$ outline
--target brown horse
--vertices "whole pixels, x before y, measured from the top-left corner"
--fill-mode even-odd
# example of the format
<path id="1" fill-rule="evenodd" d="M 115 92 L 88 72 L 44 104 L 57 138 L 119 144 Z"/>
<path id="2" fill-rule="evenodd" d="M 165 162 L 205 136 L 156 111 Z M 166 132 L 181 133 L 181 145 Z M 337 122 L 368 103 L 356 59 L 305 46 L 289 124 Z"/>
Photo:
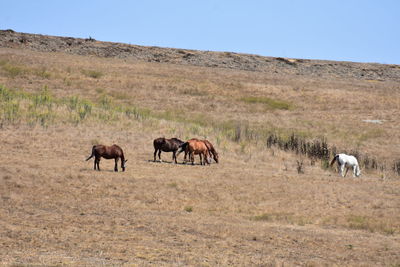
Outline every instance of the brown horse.
<path id="1" fill-rule="evenodd" d="M 184 142 L 176 138 L 167 139 L 163 137 L 159 138 L 158 138 L 153 141 L 153 145 L 155 150 L 154 153 L 154 163 L 156 160 L 156 155 L 158 150 L 158 155 L 160 162 L 161 160 L 161 151 L 168 152 L 173 152 L 172 160 L 176 163 L 177 163 L 177 157 L 176 152 L 177 152 L 179 148 Z"/>
<path id="2" fill-rule="evenodd" d="M 194 164 L 194 155 L 199 155 L 200 159 L 200 163 L 201 165 L 205 165 L 205 163 L 210 164 L 208 160 L 208 156 L 209 152 L 208 146 L 201 140 L 199 140 L 195 138 L 189 140 L 180 146 L 180 151 L 179 149 L 178 156 L 181 152 L 185 151 L 185 158 L 186 160 L 186 155 L 189 154 L 189 157 L 192 163 L 193 166 Z"/>
<path id="3" fill-rule="evenodd" d="M 205 144 L 208 150 L 208 155 L 206 155 L 214 159 L 217 164 L 219 161 L 219 156 L 212 143 L 205 139 L 204 140 L 200 140 L 196 138 L 193 138 L 188 141 L 192 141 L 194 140 L 202 142 Z M 189 148 L 188 143 L 185 143 L 181 145 L 180 150 L 179 150 L 177 155 L 184 151 L 185 152 L 184 161 L 185 163 L 186 161 L 187 156 L 189 153 Z"/>
<path id="4" fill-rule="evenodd" d="M 97 170 L 100 171 L 100 169 L 99 165 L 101 157 L 105 158 L 106 159 L 115 159 L 115 164 L 114 171 L 118 172 L 118 168 L 117 166 L 119 158 L 121 158 L 121 165 L 122 171 L 125 171 L 125 164 L 128 160 L 125 160 L 123 150 L 117 145 L 115 144 L 111 146 L 100 145 L 96 145 L 92 147 L 92 154 L 85 160 L 87 161 L 93 157 L 94 156 L 95 157 L 94 164 L 94 170 L 96 170 L 96 166 L 97 166 Z"/>

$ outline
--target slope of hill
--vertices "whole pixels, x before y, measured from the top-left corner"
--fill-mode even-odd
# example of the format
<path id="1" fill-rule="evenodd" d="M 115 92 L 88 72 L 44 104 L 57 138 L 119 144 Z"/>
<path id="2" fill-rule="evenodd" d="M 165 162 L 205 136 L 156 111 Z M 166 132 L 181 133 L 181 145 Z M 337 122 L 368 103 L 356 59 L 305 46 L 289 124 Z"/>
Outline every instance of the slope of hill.
<path id="1" fill-rule="evenodd" d="M 160 265 L 175 266 L 222 265 L 247 266 L 258 265 L 319 266 L 323 265 L 380 266 L 397 266 L 400 262 L 400 178 L 393 169 L 399 154 L 400 124 L 400 90 L 398 80 L 398 66 L 389 65 L 283 59 L 235 54 L 141 47 L 79 39 L 33 35 L 2 31 L 0 37 L 0 183 L 0 263 L 8 265 L 117 265 L 128 264 L 144 266 Z M 209 139 L 220 153 L 220 163 L 208 166 L 172 164 L 170 153 L 162 153 L 163 163 L 153 162 L 152 140 L 161 136 L 185 139 L 196 137 Z M 321 141 L 327 140 L 330 152 L 347 150 L 359 153 L 363 176 L 341 178 L 334 169 L 327 166 L 328 160 L 310 157 L 290 148 L 303 139 L 311 150 L 319 143 L 319 151 L 325 151 Z M 113 173 L 113 161 L 101 160 L 101 172 L 93 171 L 93 161 L 85 161 L 95 143 L 120 144 L 128 160 L 126 173 Z"/>
<path id="2" fill-rule="evenodd" d="M 129 58 L 150 62 L 181 64 L 205 67 L 213 67 L 252 71 L 256 71 L 285 74 L 292 74 L 311 77 L 324 77 L 345 78 L 400 81 L 400 66 L 368 63 L 362 63 L 296 59 L 266 57 L 248 54 L 242 54 L 227 52 L 216 52 L 141 46 L 99 41 L 91 38 L 87 39 L 18 33 L 11 30 L 0 31 L 0 47 L 21 48 L 44 52 L 62 52 L 79 55 L 92 55 L 102 57 Z"/>

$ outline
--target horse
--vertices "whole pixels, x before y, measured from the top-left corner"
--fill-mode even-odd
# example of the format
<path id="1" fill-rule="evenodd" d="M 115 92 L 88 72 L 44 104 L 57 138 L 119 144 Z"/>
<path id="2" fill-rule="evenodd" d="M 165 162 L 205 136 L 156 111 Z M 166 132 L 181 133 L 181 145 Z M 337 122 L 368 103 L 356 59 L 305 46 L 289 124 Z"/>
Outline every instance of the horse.
<path id="1" fill-rule="evenodd" d="M 162 161 L 161 158 L 161 151 L 168 152 L 173 152 L 173 154 L 172 158 L 175 163 L 177 163 L 177 157 L 176 153 L 180 147 L 184 142 L 179 139 L 175 138 L 167 139 L 163 137 L 162 137 L 155 139 L 153 142 L 154 150 L 155 148 L 154 155 L 154 163 L 156 160 L 156 155 L 158 150 L 158 156 L 160 161 Z"/>
<path id="2" fill-rule="evenodd" d="M 357 159 L 353 156 L 352 155 L 340 154 L 336 154 L 332 161 L 331 160 L 330 166 L 331 166 L 337 161 L 339 167 L 340 167 L 339 171 L 341 172 L 341 176 L 344 177 L 346 176 L 348 171 L 349 167 L 353 167 L 353 177 L 357 177 L 361 175 L 361 173 Z M 346 171 L 344 173 L 344 171 L 346 167 Z"/>
<path id="3" fill-rule="evenodd" d="M 125 171 L 127 159 L 126 161 L 124 155 L 122 148 L 115 144 L 111 145 L 113 146 L 98 145 L 94 145 L 92 148 L 92 154 L 85 160 L 87 161 L 93 157 L 94 156 L 95 157 L 94 164 L 94 170 L 96 170 L 96 166 L 97 166 L 97 170 L 100 171 L 100 169 L 99 165 L 101 157 L 105 158 L 106 159 L 115 159 L 115 164 L 114 171 L 118 173 L 118 166 L 117 168 L 118 160 L 121 159 L 121 167 L 122 171 Z"/>
<path id="4" fill-rule="evenodd" d="M 200 159 L 200 163 L 201 165 L 205 165 L 205 163 L 210 164 L 208 160 L 208 155 L 210 154 L 209 149 L 209 148 L 203 140 L 199 140 L 199 139 L 194 138 L 189 140 L 181 145 L 177 155 L 184 151 L 185 153 L 185 160 L 188 153 L 189 157 L 192 163 L 193 166 L 194 164 L 194 155 L 199 155 Z"/>
<path id="5" fill-rule="evenodd" d="M 216 163 L 219 163 L 219 156 L 217 152 L 211 142 L 205 139 L 201 140 L 200 140 L 196 138 L 193 138 L 189 140 L 195 140 L 204 142 L 207 147 L 208 151 L 208 155 L 209 157 L 214 159 Z M 188 148 L 189 147 L 185 146 L 178 152 L 178 156 L 182 151 L 185 151 L 184 162 L 186 161 L 187 155 L 189 153 Z"/>
<path id="6" fill-rule="evenodd" d="M 212 156 L 217 163 L 218 163 L 218 154 L 211 143 L 207 140 L 200 140 L 196 138 L 192 138 L 180 146 L 180 148 L 177 154 L 178 155 L 183 152 L 185 152 L 183 164 L 187 162 L 187 156 L 189 153 L 189 141 L 195 141 L 202 142 L 206 145 L 208 152 L 206 157 L 208 160 L 208 155 L 211 159 Z M 211 151 L 212 149 L 212 153 Z"/>

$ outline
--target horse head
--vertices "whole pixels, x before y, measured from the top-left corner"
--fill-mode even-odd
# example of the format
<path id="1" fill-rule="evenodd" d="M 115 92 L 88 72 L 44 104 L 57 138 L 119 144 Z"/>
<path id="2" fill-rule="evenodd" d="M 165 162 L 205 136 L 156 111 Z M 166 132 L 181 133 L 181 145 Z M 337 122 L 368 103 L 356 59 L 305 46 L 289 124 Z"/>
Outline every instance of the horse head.
<path id="1" fill-rule="evenodd" d="M 357 165 L 356 175 L 358 178 L 361 174 L 361 172 L 359 166 Z"/>
<path id="2" fill-rule="evenodd" d="M 218 162 L 219 164 L 219 157 L 218 153 L 214 153 L 216 154 L 213 154 L 213 157 L 217 164 Z"/>
<path id="3" fill-rule="evenodd" d="M 122 160 L 122 167 L 121 165 L 122 171 L 125 171 L 126 166 L 126 162 L 129 160 Z"/>

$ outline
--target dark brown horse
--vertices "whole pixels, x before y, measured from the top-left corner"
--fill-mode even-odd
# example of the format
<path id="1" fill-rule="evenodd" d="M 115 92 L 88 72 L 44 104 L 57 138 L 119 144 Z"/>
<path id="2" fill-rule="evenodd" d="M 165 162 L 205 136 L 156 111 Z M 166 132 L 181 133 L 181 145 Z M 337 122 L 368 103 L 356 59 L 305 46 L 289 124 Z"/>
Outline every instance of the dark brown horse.
<path id="1" fill-rule="evenodd" d="M 160 162 L 161 160 L 161 151 L 168 152 L 173 152 L 172 160 L 176 163 L 177 163 L 177 157 L 176 153 L 177 151 L 184 142 L 176 138 L 167 139 L 163 137 L 160 138 L 158 138 L 153 141 L 153 145 L 155 150 L 154 153 L 154 163 L 156 160 L 156 155 L 158 151 L 158 155 Z"/>
<path id="2" fill-rule="evenodd" d="M 106 159 L 115 159 L 115 164 L 114 171 L 118 172 L 118 166 L 117 168 L 118 160 L 121 159 L 121 165 L 122 171 L 125 171 L 125 164 L 128 160 L 125 160 L 123 150 L 117 145 L 115 144 L 111 146 L 99 145 L 97 145 L 93 146 L 92 150 L 92 154 L 85 160 L 87 161 L 93 157 L 94 156 L 95 157 L 94 164 L 94 170 L 96 170 L 96 166 L 97 166 L 97 170 L 100 171 L 100 169 L 99 165 L 101 157 L 105 158 Z"/>

